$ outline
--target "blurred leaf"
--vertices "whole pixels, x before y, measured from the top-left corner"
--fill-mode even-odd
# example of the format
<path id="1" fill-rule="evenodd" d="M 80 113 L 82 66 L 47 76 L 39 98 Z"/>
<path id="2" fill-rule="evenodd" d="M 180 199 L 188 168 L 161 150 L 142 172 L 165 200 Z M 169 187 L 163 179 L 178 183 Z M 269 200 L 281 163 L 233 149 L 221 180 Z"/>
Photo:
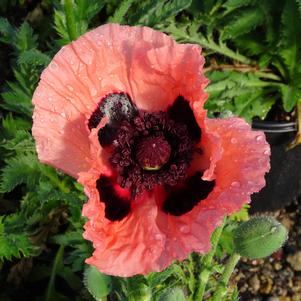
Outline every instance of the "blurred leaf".
<path id="1" fill-rule="evenodd" d="M 96 300 L 102 300 L 102 298 L 107 296 L 110 292 L 111 288 L 111 277 L 103 274 L 98 271 L 96 267 L 88 265 L 87 265 L 85 269 L 84 276 L 84 283 L 87 289 L 90 293 L 95 299 Z"/>

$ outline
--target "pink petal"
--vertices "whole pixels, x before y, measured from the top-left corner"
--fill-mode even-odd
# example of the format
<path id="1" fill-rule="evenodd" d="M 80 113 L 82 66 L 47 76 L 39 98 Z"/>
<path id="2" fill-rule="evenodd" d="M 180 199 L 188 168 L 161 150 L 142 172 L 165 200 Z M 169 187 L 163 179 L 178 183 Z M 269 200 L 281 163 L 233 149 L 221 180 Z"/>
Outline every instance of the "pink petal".
<path id="1" fill-rule="evenodd" d="M 120 26 L 116 24 L 108 24 L 99 27 L 87 33 L 74 42 L 62 48 L 42 74 L 40 83 L 33 96 L 34 114 L 33 134 L 36 139 L 38 154 L 41 161 L 60 169 L 77 178 L 79 172 L 87 171 L 91 168 L 91 164 L 95 159 L 88 136 L 87 121 L 101 99 L 109 93 L 122 91 L 128 93 L 139 108 L 151 111 L 165 110 L 179 94 L 193 102 L 197 100 L 203 104 L 207 96 L 203 90 L 208 81 L 202 74 L 204 59 L 200 55 L 201 50 L 199 46 L 187 44 L 177 44 L 171 38 L 164 34 L 146 27 L 136 27 Z"/>
<path id="2" fill-rule="evenodd" d="M 164 242 L 164 237 L 159 230 L 156 224 L 156 219 L 158 212 L 158 208 L 153 194 L 143 195 L 132 203 L 132 209 L 129 215 L 121 221 L 112 222 L 104 217 L 104 204 L 100 202 L 98 193 L 95 187 L 95 178 L 91 173 L 81 174 L 80 180 L 85 186 L 86 192 L 89 196 L 89 200 L 84 206 L 83 211 L 83 215 L 89 218 L 89 221 L 86 223 L 84 237 L 92 241 L 95 250 L 92 256 L 86 262 L 95 266 L 104 273 L 112 275 L 127 277 L 139 274 L 146 274 L 153 271 L 162 270 L 157 259 L 161 255 Z"/>

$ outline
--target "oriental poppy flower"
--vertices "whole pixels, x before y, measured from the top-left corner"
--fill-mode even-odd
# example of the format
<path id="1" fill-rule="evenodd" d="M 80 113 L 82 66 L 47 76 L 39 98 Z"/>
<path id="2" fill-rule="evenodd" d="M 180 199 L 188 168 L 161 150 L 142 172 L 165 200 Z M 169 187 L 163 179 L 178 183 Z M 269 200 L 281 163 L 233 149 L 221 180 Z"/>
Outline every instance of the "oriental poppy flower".
<path id="1" fill-rule="evenodd" d="M 250 126 L 240 118 L 218 119 L 207 119 L 203 105 L 207 96 L 204 89 L 208 82 L 203 73 L 204 58 L 198 45 L 178 44 L 165 34 L 146 27 L 132 27 L 110 24 L 96 28 L 60 50 L 43 73 L 39 85 L 34 94 L 33 101 L 35 105 L 33 131 L 40 160 L 61 170 L 74 177 L 83 184 L 89 200 L 84 206 L 82 214 L 88 218 L 85 228 L 84 238 L 92 241 L 95 251 L 87 263 L 94 265 L 102 272 L 113 275 L 128 276 L 162 270 L 175 259 L 182 260 L 193 251 L 204 253 L 210 249 L 210 236 L 224 216 L 240 209 L 243 204 L 249 202 L 251 193 L 259 191 L 265 184 L 264 175 L 269 167 L 269 148 L 263 133 L 251 131 Z"/>

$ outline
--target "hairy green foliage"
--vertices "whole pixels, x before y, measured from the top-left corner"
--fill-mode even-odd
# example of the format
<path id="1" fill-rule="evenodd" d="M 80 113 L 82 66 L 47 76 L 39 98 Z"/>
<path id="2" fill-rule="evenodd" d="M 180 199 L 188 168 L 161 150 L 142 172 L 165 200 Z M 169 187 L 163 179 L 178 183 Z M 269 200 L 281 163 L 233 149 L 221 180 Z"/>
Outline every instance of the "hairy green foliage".
<path id="1" fill-rule="evenodd" d="M 102 9 L 105 3 L 104 1 L 94 0 L 62 0 L 55 11 L 54 15 L 54 19 L 55 29 L 60 37 L 58 41 L 60 45 L 66 44 L 76 39 L 81 35 L 87 31 L 89 23 L 94 16 Z"/>
<path id="2" fill-rule="evenodd" d="M 269 84 L 262 80 L 254 73 L 249 72 L 244 73 L 233 71 L 213 71 L 206 74 L 213 83 L 206 88 L 206 90 L 209 94 L 209 98 L 206 104 L 206 108 L 212 113 L 216 112 L 221 114 L 223 116 L 228 116 L 235 115 L 243 117 L 248 121 L 251 121 L 254 116 L 264 119 L 271 107 L 275 102 L 275 98 L 270 96 Z"/>
<path id="3" fill-rule="evenodd" d="M 17 232 L 11 231 L 7 231 L 5 225 L 5 218 L 2 216 L 0 216 L 0 262 L 4 260 L 11 260 L 14 258 L 21 258 L 22 256 L 27 257 L 36 252 L 36 248 L 29 239 L 27 235 L 23 231 Z"/>
<path id="4" fill-rule="evenodd" d="M 142 3 L 142 4 L 138 5 L 137 9 L 134 13 L 129 19 L 129 23 L 135 25 L 140 25 L 155 26 L 163 22 L 168 18 L 175 16 L 178 13 L 191 5 L 192 0 L 183 0 L 165 1 L 167 0 L 161 1 L 157 0 L 153 1 L 149 0 Z"/>

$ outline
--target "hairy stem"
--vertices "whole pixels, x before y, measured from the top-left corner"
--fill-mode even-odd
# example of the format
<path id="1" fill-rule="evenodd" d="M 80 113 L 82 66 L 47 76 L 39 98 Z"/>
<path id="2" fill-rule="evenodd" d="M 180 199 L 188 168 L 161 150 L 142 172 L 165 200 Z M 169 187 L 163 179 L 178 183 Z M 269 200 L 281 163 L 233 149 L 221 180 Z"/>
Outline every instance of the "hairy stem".
<path id="1" fill-rule="evenodd" d="M 221 301 L 223 297 L 226 293 L 227 292 L 227 288 L 226 287 L 232 274 L 234 270 L 236 265 L 240 259 L 241 256 L 239 254 L 235 253 L 231 255 L 227 262 L 224 270 L 219 281 L 217 288 L 214 293 L 212 300 L 213 301 Z"/>
<path id="2" fill-rule="evenodd" d="M 215 255 L 218 244 L 223 228 L 225 224 L 225 219 L 223 223 L 219 228 L 218 227 L 215 231 L 212 236 L 211 242 L 212 244 L 210 252 L 203 256 L 201 263 L 201 271 L 198 276 L 198 281 L 199 283 L 195 292 L 193 300 L 197 301 L 201 301 L 203 298 L 206 289 L 207 283 L 211 274 L 212 273 L 210 269 L 211 269 L 214 256 Z"/>

